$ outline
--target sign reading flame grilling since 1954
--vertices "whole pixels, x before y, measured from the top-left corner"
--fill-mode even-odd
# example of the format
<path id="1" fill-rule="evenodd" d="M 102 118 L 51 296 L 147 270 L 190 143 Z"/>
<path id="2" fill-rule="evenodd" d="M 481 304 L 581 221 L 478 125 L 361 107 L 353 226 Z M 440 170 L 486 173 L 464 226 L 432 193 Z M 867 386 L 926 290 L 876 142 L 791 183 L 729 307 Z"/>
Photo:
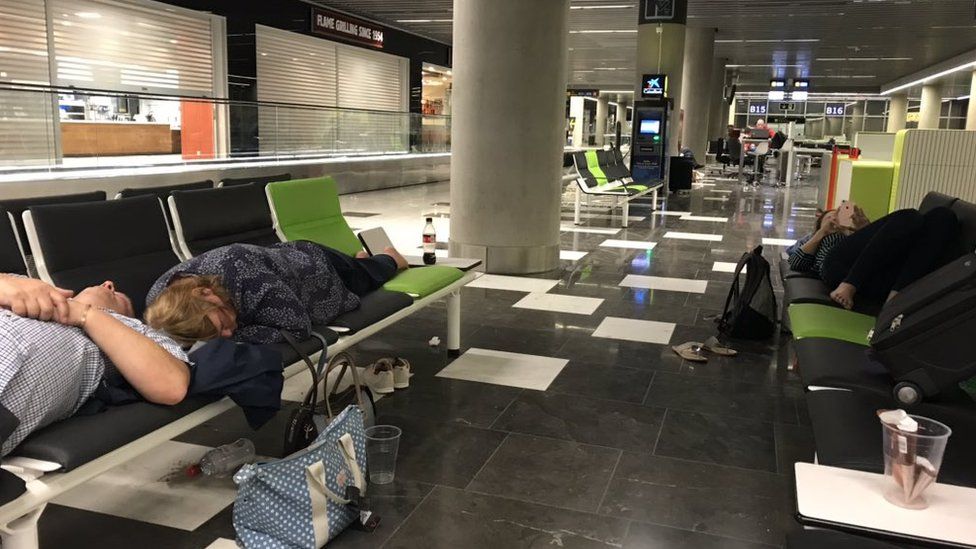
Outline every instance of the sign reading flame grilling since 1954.
<path id="1" fill-rule="evenodd" d="M 312 33 L 337 38 L 382 49 L 384 44 L 384 30 L 377 25 L 336 12 L 312 6 Z"/>

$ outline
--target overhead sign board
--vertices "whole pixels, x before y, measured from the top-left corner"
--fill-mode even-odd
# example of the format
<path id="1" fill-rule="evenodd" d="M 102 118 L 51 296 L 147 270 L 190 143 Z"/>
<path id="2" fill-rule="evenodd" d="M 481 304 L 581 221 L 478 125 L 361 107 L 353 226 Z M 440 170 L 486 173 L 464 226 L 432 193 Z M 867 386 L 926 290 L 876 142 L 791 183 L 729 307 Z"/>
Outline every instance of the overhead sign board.
<path id="1" fill-rule="evenodd" d="M 583 97 L 598 98 L 600 94 L 600 89 L 571 89 L 567 91 L 567 96 L 576 96 Z"/>
<path id="2" fill-rule="evenodd" d="M 779 110 L 783 112 L 792 112 L 796 111 L 796 103 L 789 102 L 779 103 Z"/>
<path id="3" fill-rule="evenodd" d="M 646 98 L 660 98 L 667 96 L 668 79 L 666 74 L 644 74 L 641 83 L 641 97 Z"/>
<path id="4" fill-rule="evenodd" d="M 846 105 L 843 103 L 828 103 L 825 107 L 825 116 L 830 117 L 844 117 Z"/>
<path id="5" fill-rule="evenodd" d="M 749 115 L 763 115 L 767 114 L 767 103 L 751 103 L 749 106 Z"/>
<path id="6" fill-rule="evenodd" d="M 355 43 L 382 49 L 384 44 L 384 31 L 383 27 L 334 11 L 316 7 L 312 7 L 312 24 L 311 33 L 331 38 L 335 38 Z"/>
<path id="7" fill-rule="evenodd" d="M 687 20 L 687 11 L 688 9 L 687 0 L 641 0 L 639 12 L 639 24 L 673 23 L 678 24 L 685 24 Z"/>
<path id="8" fill-rule="evenodd" d="M 781 89 L 785 88 L 786 84 L 786 80 L 777 79 L 775 79 L 770 81 L 770 88 L 773 89 Z"/>

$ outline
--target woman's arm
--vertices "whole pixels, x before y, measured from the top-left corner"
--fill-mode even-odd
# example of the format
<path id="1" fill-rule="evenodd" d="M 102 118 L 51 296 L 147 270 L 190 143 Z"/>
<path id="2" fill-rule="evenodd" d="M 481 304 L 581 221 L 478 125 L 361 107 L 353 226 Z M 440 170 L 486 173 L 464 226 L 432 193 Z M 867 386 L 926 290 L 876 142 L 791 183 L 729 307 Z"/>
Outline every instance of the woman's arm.
<path id="1" fill-rule="evenodd" d="M 66 324 L 80 327 L 118 369 L 122 375 L 147 401 L 159 404 L 172 405 L 177 404 L 185 398 L 190 380 L 189 367 L 147 336 L 139 333 L 102 310 L 72 300 L 68 302 L 70 310 Z"/>

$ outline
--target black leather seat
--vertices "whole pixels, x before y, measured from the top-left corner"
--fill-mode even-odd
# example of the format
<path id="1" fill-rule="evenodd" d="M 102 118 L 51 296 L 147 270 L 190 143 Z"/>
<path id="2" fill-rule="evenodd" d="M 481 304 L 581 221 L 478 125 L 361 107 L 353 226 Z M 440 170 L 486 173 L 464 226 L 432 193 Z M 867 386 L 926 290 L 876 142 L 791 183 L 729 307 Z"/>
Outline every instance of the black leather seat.
<path id="1" fill-rule="evenodd" d="M 4 200 L 0 201 L 0 209 L 7 211 L 12 215 L 21 243 L 24 248 L 23 252 L 27 257 L 32 254 L 22 219 L 23 212 L 34 206 L 62 204 L 106 201 L 106 195 L 105 191 L 93 191 L 93 192 L 52 196 L 46 196 Z"/>
<path id="2" fill-rule="evenodd" d="M 189 190 L 210 189 L 214 187 L 213 180 L 202 181 L 184 184 L 137 188 L 126 188 L 120 191 L 116 197 L 119 199 L 150 195 L 157 197 L 164 211 L 168 226 L 170 230 L 174 230 L 174 226 L 168 210 L 167 200 L 171 192 L 181 190 Z"/>
<path id="3" fill-rule="evenodd" d="M 854 390 L 888 400 L 888 407 L 899 407 L 891 395 L 895 383 L 889 371 L 881 364 L 871 359 L 867 347 L 846 341 L 826 338 L 805 338 L 792 342 L 798 360 L 800 376 L 805 386 L 828 387 Z M 969 408 L 976 416 L 976 405 L 968 394 L 956 385 L 936 396 L 927 398 L 927 402 L 957 405 L 961 408 Z"/>
<path id="4" fill-rule="evenodd" d="M 171 197 L 176 210 L 174 217 L 187 252 L 194 256 L 219 247 L 235 243 L 243 243 L 265 246 L 280 242 L 274 228 L 263 186 L 254 183 L 222 188 L 172 192 Z"/>
<path id="5" fill-rule="evenodd" d="M 806 399 L 814 434 L 818 464 L 879 473 L 883 473 L 882 430 L 876 414 L 877 410 L 891 407 L 889 402 L 882 398 L 857 391 L 842 391 L 827 390 L 807 392 Z M 976 413 L 971 407 L 937 403 L 923 402 L 914 409 L 912 413 L 943 422 L 953 430 L 946 449 L 938 482 L 969 487 L 976 487 L 976 417 Z"/>
<path id="6" fill-rule="evenodd" d="M 268 183 L 282 181 L 288 181 L 292 179 L 292 174 L 285 172 L 287 173 L 276 174 L 267 176 L 234 178 L 226 178 L 222 179 L 221 184 L 222 187 L 228 187 L 240 185 L 255 184 L 263 189 Z"/>
<path id="7" fill-rule="evenodd" d="M 348 330 L 345 334 L 352 334 L 385 318 L 400 310 L 410 306 L 414 299 L 407 294 L 399 292 L 393 292 L 380 289 L 362 297 L 360 307 L 353 311 L 344 314 L 334 320 L 330 325 Z"/>
<path id="8" fill-rule="evenodd" d="M 9 221 L 7 213 L 0 208 L 0 273 L 28 275 L 27 267 L 15 234 L 15 228 L 11 221 Z"/>
<path id="9" fill-rule="evenodd" d="M 26 486 L 24 480 L 4 469 L 0 469 L 0 505 L 3 505 L 17 498 L 26 492 Z"/>

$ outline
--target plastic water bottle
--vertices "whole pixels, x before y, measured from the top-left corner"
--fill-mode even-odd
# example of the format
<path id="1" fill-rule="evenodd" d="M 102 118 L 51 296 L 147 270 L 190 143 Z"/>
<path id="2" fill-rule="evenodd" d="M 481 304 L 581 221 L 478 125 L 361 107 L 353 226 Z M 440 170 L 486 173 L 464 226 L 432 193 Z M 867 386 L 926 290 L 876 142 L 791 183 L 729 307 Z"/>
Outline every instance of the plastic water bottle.
<path id="1" fill-rule="evenodd" d="M 249 439 L 241 438 L 233 443 L 224 445 L 213 449 L 206 453 L 201 459 L 199 465 L 200 472 L 208 476 L 223 476 L 231 474 L 241 466 L 253 460 L 255 456 L 255 447 Z"/>
<path id="2" fill-rule="evenodd" d="M 423 230 L 423 262 L 427 265 L 431 265 L 436 263 L 436 235 L 432 217 L 428 217 L 426 220 L 426 224 Z"/>

